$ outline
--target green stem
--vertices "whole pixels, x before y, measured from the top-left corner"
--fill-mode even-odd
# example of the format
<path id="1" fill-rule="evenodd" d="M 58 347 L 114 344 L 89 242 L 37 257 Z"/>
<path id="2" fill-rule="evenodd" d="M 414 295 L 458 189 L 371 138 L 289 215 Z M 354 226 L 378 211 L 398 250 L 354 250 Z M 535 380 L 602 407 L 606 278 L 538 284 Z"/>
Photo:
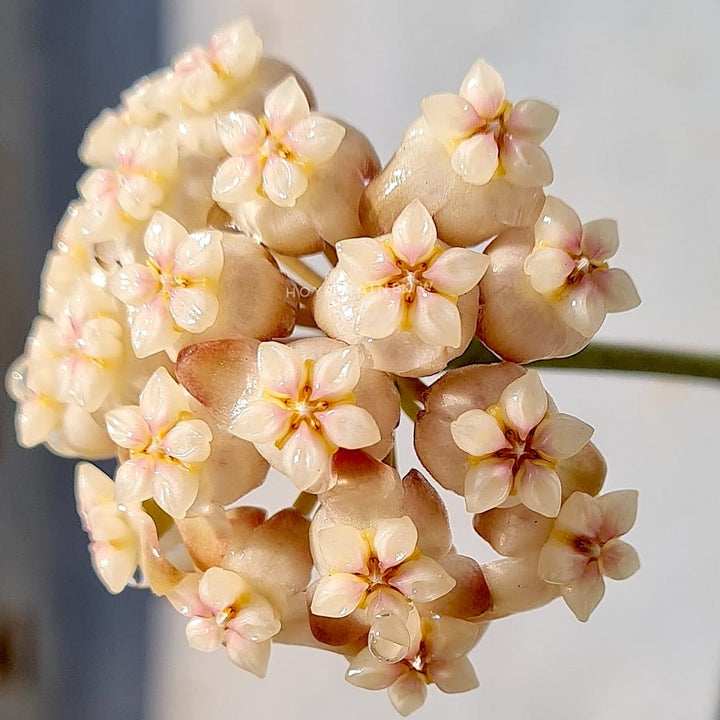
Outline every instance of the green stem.
<path id="1" fill-rule="evenodd" d="M 317 495 L 305 492 L 301 492 L 296 499 L 292 507 L 298 512 L 307 518 L 310 519 L 318 503 L 318 497 Z"/>
<path id="2" fill-rule="evenodd" d="M 422 395 L 426 387 L 419 379 L 394 376 L 394 380 L 399 391 L 401 408 L 412 421 L 414 422 L 423 406 L 422 401 Z"/>

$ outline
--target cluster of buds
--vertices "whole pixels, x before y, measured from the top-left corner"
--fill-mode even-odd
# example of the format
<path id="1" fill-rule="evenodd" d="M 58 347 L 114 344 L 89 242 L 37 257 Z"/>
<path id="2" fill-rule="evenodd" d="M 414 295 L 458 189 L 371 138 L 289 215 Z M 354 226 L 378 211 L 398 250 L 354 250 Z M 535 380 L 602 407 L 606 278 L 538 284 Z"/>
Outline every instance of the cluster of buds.
<path id="1" fill-rule="evenodd" d="M 368 139 L 346 123 L 317 114 L 308 86 L 288 65 L 262 56 L 262 44 L 248 21 L 215 34 L 207 49 L 194 48 L 124 93 L 119 107 L 103 111 L 87 130 L 79 155 L 89 167 L 59 227 L 44 269 L 38 316 L 22 356 L 8 371 L 7 390 L 17 402 L 16 430 L 22 446 L 44 445 L 57 454 L 78 459 L 75 494 L 95 570 L 110 592 L 146 586 L 187 618 L 187 643 L 204 653 L 225 646 L 231 662 L 260 677 L 266 673 L 273 642 L 299 643 L 342 654 L 348 659 L 347 680 L 360 688 L 387 689 L 393 706 L 405 716 L 423 704 L 429 683 L 450 694 L 475 688 L 478 681 L 468 656 L 490 621 L 562 598 L 579 620 L 586 621 L 604 595 L 605 577 L 624 580 L 639 568 L 637 554 L 622 538 L 635 522 L 637 495 L 629 489 L 600 494 L 607 470 L 588 424 L 557 409 L 529 362 L 572 355 L 586 346 L 608 313 L 630 309 L 640 301 L 628 274 L 608 265 L 618 246 L 617 227 L 610 219 L 582 224 L 570 207 L 543 192 L 554 176 L 542 143 L 555 125 L 557 110 L 536 100 L 509 102 L 500 75 L 483 60 L 472 65 L 458 92 L 427 97 L 393 158 L 383 170 Z M 463 497 L 474 530 L 502 557 L 483 565 L 455 550 L 447 511 L 436 486 Z M 271 516 L 248 502 L 248 494 L 269 479 L 300 492 L 295 504 Z M 418 465 L 400 476 L 393 447 L 403 408 L 413 432 Z M 472 365 L 465 351 L 482 341 L 498 360 Z M 113 479 L 87 461 L 109 458 L 118 461 Z M 315 271 L 300 258 L 312 254 Z"/>

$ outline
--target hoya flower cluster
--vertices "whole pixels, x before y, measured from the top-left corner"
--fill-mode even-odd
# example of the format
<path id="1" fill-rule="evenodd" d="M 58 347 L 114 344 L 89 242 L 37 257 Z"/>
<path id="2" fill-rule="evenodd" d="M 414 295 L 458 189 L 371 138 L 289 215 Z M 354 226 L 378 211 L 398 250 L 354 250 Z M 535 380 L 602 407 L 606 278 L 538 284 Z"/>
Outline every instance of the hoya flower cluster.
<path id="1" fill-rule="evenodd" d="M 544 194 L 554 175 L 542 144 L 558 118 L 556 109 L 536 100 L 510 102 L 499 74 L 483 60 L 473 64 L 457 92 L 426 97 L 397 152 L 383 170 L 369 141 L 353 127 L 318 113 L 307 85 L 288 65 L 262 56 L 262 44 L 249 22 L 240 22 L 135 85 L 90 125 L 79 152 L 88 169 L 59 227 L 44 269 L 40 305 L 23 354 L 8 372 L 8 390 L 17 402 L 16 431 L 22 446 L 44 444 L 57 454 L 81 459 L 76 472 L 77 503 L 98 577 L 115 594 L 129 585 L 149 587 L 187 618 L 187 643 L 203 653 L 225 647 L 231 662 L 261 677 L 266 673 L 273 643 L 300 643 L 345 655 L 348 682 L 364 689 L 387 689 L 392 704 L 404 716 L 421 706 L 431 683 L 451 694 L 479 684 L 468 655 L 490 621 L 562 598 L 580 621 L 586 621 L 605 593 L 605 578 L 624 580 L 639 568 L 638 556 L 623 538 L 635 521 L 637 495 L 629 489 L 601 494 L 607 469 L 589 424 L 556 408 L 537 372 L 520 364 L 573 354 L 588 344 L 608 313 L 630 309 L 640 301 L 628 274 L 609 265 L 618 245 L 617 226 L 610 219 L 582 223 L 568 205 Z M 456 551 L 440 487 L 463 497 L 472 527 L 502 558 L 482 565 Z M 249 494 L 267 480 L 299 495 L 295 503 L 268 518 Z M 412 425 L 418 465 L 398 471 L 394 444 L 403 406 Z M 469 364 L 463 353 L 480 340 L 498 357 L 492 364 Z M 86 460 L 117 459 L 113 479 Z M 313 253 L 315 270 L 299 258 Z"/>

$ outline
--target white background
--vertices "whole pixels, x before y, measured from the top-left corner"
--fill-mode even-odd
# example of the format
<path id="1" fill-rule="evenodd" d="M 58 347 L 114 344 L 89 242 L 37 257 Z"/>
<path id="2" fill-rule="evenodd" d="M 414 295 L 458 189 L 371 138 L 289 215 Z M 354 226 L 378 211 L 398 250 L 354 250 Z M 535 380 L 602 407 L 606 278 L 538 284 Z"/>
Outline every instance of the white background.
<path id="1" fill-rule="evenodd" d="M 713 0 L 689 2 L 641 2 L 399 1 L 261 0 L 247 1 L 165 0 L 166 57 L 193 43 L 205 43 L 215 28 L 245 14 L 252 17 L 270 55 L 290 61 L 313 85 L 322 111 L 346 119 L 370 137 L 385 163 L 427 94 L 455 90 L 474 59 L 484 57 L 502 72 L 510 101 L 536 96 L 560 107 L 560 120 L 546 145 L 557 177 L 550 191 L 566 200 L 586 220 L 607 216 L 619 219 L 621 247 L 615 262 L 632 273 L 644 302 L 636 312 L 609 317 L 599 339 L 720 353 L 720 266 L 718 153 L 720 4 Z M 594 720 L 715 720 L 720 696 L 720 564 L 718 560 L 720 484 L 717 461 L 719 384 L 567 372 L 544 372 L 543 379 L 560 408 L 596 426 L 595 440 L 610 464 L 606 489 L 637 487 L 641 492 L 639 520 L 629 539 L 639 549 L 644 567 L 632 580 L 609 584 L 606 598 L 586 625 L 579 624 L 562 603 L 495 623 L 473 653 L 481 687 L 472 693 L 446 697 L 431 687 L 427 704 L 413 718 L 436 718 L 443 714 L 471 719 Z M 301 648 L 275 646 L 268 679 L 260 681 L 234 667 L 220 651 L 208 657 L 186 649 L 182 620 L 158 600 L 154 606 L 152 680 L 147 700 L 150 718 L 161 720 L 218 720 L 253 717 L 362 719 L 395 715 L 384 693 L 361 691 L 344 682 L 344 659 Z M 481 558 L 489 556 L 456 498 L 450 498 L 459 549 Z M 266 492 L 276 506 L 289 494 L 279 479 Z M 401 470 L 407 470 L 413 459 L 401 452 Z"/>

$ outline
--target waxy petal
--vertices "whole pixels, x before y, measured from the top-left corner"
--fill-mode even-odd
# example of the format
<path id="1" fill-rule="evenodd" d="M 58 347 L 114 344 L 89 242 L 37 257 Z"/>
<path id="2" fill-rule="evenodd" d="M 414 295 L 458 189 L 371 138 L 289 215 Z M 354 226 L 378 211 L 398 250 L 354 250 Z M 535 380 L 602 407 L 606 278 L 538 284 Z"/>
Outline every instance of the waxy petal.
<path id="1" fill-rule="evenodd" d="M 506 423 L 516 431 L 522 440 L 526 439 L 529 432 L 539 424 L 546 414 L 548 403 L 547 394 L 536 371 L 530 370 L 521 377 L 509 384 L 502 393 L 499 403 L 503 413 Z"/>
<path id="2" fill-rule="evenodd" d="M 319 616 L 338 618 L 345 617 L 355 611 L 363 598 L 368 588 L 368 582 L 352 574 L 340 572 L 321 578 L 316 588 L 311 605 L 311 612 Z"/>
<path id="3" fill-rule="evenodd" d="M 407 624 L 407 619 L 391 614 L 376 614 L 372 621 L 368 635 L 368 647 L 373 655 L 381 661 L 389 663 L 397 663 L 405 657 L 410 649 L 411 639 Z"/>
<path id="4" fill-rule="evenodd" d="M 546 582 L 565 585 L 574 581 L 580 577 L 589 561 L 589 557 L 578 550 L 574 542 L 574 538 L 568 537 L 553 537 L 542 547 L 539 557 L 538 566 L 538 574 Z"/>
<path id="5" fill-rule="evenodd" d="M 437 686 L 442 691 L 446 693 L 454 693 L 465 692 L 476 688 L 479 684 L 475 670 L 470 660 L 466 657 L 462 657 L 449 662 L 435 663 L 429 667 L 429 677 Z"/>
<path id="6" fill-rule="evenodd" d="M 382 662 L 373 656 L 368 648 L 363 648 L 351 662 L 346 675 L 346 679 L 355 686 L 370 690 L 378 690 L 386 688 L 393 684 L 406 670 L 402 664 Z"/>
<path id="7" fill-rule="evenodd" d="M 376 422 L 368 410 L 354 405 L 345 403 L 335 406 L 327 411 L 316 414 L 316 418 L 321 422 L 323 431 L 329 440 L 338 447 L 353 450 L 373 446 L 381 440 L 381 434 Z"/>
<path id="8" fill-rule="evenodd" d="M 346 130 L 342 125 L 327 118 L 315 115 L 311 115 L 296 123 L 290 128 L 285 136 L 285 145 L 301 159 L 317 165 L 325 164 L 335 155 L 345 136 Z"/>
<path id="9" fill-rule="evenodd" d="M 309 490 L 323 479 L 330 471 L 330 450 L 324 440 L 319 434 L 308 427 L 307 423 L 303 422 L 298 430 L 289 438 L 282 451 L 282 461 L 286 473 L 299 489 L 304 491 Z"/>
<path id="10" fill-rule="evenodd" d="M 528 508 L 546 517 L 556 517 L 559 513 L 562 501 L 562 486 L 556 471 L 541 461 L 525 460 L 520 466 L 515 478 L 515 484 L 518 499 Z"/>
<path id="11" fill-rule="evenodd" d="M 602 525 L 599 531 L 599 539 L 604 542 L 627 533 L 634 525 L 637 514 L 638 494 L 637 490 L 621 490 L 607 493 L 595 499 L 602 513 Z"/>
<path id="12" fill-rule="evenodd" d="M 255 642 L 246 639 L 238 633 L 231 631 L 226 631 L 225 638 L 228 655 L 232 662 L 243 669 L 248 671 L 261 678 L 266 677 L 271 651 L 271 641 Z"/>
<path id="13" fill-rule="evenodd" d="M 353 282 L 361 286 L 380 284 L 400 275 L 401 273 L 387 249 L 378 240 L 371 238 L 354 238 L 340 241 L 336 246 L 339 264 Z"/>
<path id="14" fill-rule="evenodd" d="M 535 100 L 524 100 L 515 104 L 510 113 L 507 123 L 507 130 L 511 135 L 520 137 L 539 145 L 550 133 L 556 124 L 559 110 L 543 102 Z"/>
<path id="15" fill-rule="evenodd" d="M 268 158 L 262 173 L 262 185 L 264 191 L 271 202 L 281 207 L 294 207 L 298 198 L 303 195 L 308 186 L 308 180 L 302 168 L 297 163 L 272 155 Z"/>
<path id="16" fill-rule="evenodd" d="M 232 156 L 250 155 L 260 150 L 267 134 L 258 121 L 249 113 L 232 111 L 225 115 L 217 116 L 216 125 L 219 139 L 226 151 Z"/>
<path id="17" fill-rule="evenodd" d="M 536 429 L 531 447 L 550 459 L 561 460 L 569 458 L 575 455 L 588 443 L 594 432 L 591 426 L 575 417 L 564 413 L 556 413 L 545 418 Z"/>
<path id="18" fill-rule="evenodd" d="M 274 442 L 285 434 L 288 430 L 291 417 L 290 411 L 276 403 L 263 400 L 259 400 L 249 404 L 239 412 L 229 427 L 230 433 L 250 442 L 255 443 L 261 443 Z"/>
<path id="19" fill-rule="evenodd" d="M 265 342 L 260 344 L 258 351 L 258 366 L 259 378 L 264 388 L 274 393 L 296 399 L 306 379 L 305 365 L 301 356 L 292 348 L 287 345 L 276 342 Z"/>
<path id="20" fill-rule="evenodd" d="M 416 559 L 407 561 L 401 564 L 391 578 L 388 583 L 397 589 L 414 602 L 430 602 L 448 593 L 455 587 L 456 581 L 434 560 L 426 556 L 422 556 Z"/>
<path id="21" fill-rule="evenodd" d="M 405 718 L 423 705 L 427 696 L 427 686 L 424 679 L 420 674 L 413 671 L 407 671 L 396 680 L 388 689 L 388 695 L 396 711 Z"/>
<path id="22" fill-rule="evenodd" d="M 331 570 L 338 572 L 365 575 L 368 571 L 369 546 L 360 531 L 351 526 L 343 525 L 323 529 L 318 534 L 318 545 L 324 559 Z"/>
<path id="23" fill-rule="evenodd" d="M 115 497 L 118 502 L 124 504 L 141 502 L 153 497 L 153 481 L 154 463 L 152 459 L 146 455 L 141 455 L 123 462 L 117 469 L 115 477 Z"/>
<path id="24" fill-rule="evenodd" d="M 140 396 L 140 409 L 153 434 L 157 435 L 175 425 L 180 415 L 189 411 L 188 401 L 183 390 L 173 379 L 166 368 L 160 367 L 149 379 Z"/>
<path id="25" fill-rule="evenodd" d="M 156 461 L 154 467 L 153 480 L 153 496 L 159 506 L 173 518 L 184 518 L 197 496 L 199 488 L 199 477 L 197 473 L 191 472 L 176 464 L 162 461 Z"/>
<path id="26" fill-rule="evenodd" d="M 201 333 L 208 329 L 215 323 L 219 310 L 219 303 L 216 295 L 201 287 L 174 288 L 170 294 L 169 310 L 176 325 L 186 331 L 192 333 Z"/>
<path id="27" fill-rule="evenodd" d="M 468 100 L 458 95 L 448 93 L 433 95 L 425 98 L 421 104 L 423 114 L 434 136 L 444 144 L 460 138 L 467 138 L 483 125 L 483 121 Z"/>
<path id="28" fill-rule="evenodd" d="M 192 233 L 176 247 L 174 259 L 174 272 L 185 280 L 189 280 L 200 283 L 217 283 L 223 270 L 224 258 L 222 243 L 222 233 L 218 231 L 207 230 Z"/>
<path id="29" fill-rule="evenodd" d="M 505 90 L 504 83 L 499 73 L 491 66 L 483 60 L 477 60 L 468 72 L 461 85 L 459 94 L 471 102 L 476 111 L 482 118 L 491 119 L 495 117 L 500 109 L 505 98 Z"/>
<path id="30" fill-rule="evenodd" d="M 464 413 L 451 423 L 450 428 L 453 440 L 460 449 L 475 457 L 481 457 L 494 453 L 503 448 L 511 447 L 510 446 L 496 418 L 492 415 L 480 409 L 474 409 Z"/>
<path id="31" fill-rule="evenodd" d="M 239 204 L 253 199 L 258 196 L 258 190 L 262 184 L 262 168 L 255 158 L 250 156 L 230 157 L 219 165 L 213 178 L 212 189 L 212 198 L 220 203 L 233 204 Z"/>
<path id="32" fill-rule="evenodd" d="M 618 268 L 612 268 L 607 270 L 597 269 L 593 271 L 591 276 L 593 281 L 602 294 L 607 312 L 623 312 L 637 307 L 640 303 L 640 298 L 634 283 L 626 271 Z"/>
<path id="33" fill-rule="evenodd" d="M 490 181 L 498 168 L 498 149 L 496 141 L 493 135 L 489 133 L 479 133 L 461 142 L 451 156 L 451 164 L 454 171 L 466 182 L 473 185 L 482 186 Z"/>
<path id="34" fill-rule="evenodd" d="M 249 598 L 245 597 L 236 615 L 228 624 L 228 628 L 253 642 L 263 642 L 275 636 L 281 630 L 281 623 L 277 618 L 272 604 L 264 597 L 256 593 L 252 593 Z"/>
<path id="35" fill-rule="evenodd" d="M 619 240 L 617 222 L 611 219 L 599 219 L 583 225 L 583 233 L 581 243 L 581 251 L 584 256 L 593 261 L 599 263 L 606 261 L 616 253 L 619 246 Z"/>
<path id="36" fill-rule="evenodd" d="M 139 408 L 135 406 L 125 406 L 106 412 L 105 419 L 108 433 L 113 441 L 120 447 L 137 450 L 143 450 L 150 444 L 152 437 L 149 427 Z"/>
<path id="37" fill-rule="evenodd" d="M 599 568 L 603 575 L 615 580 L 623 580 L 628 578 L 638 571 L 640 567 L 640 562 L 637 552 L 633 546 L 617 538 L 613 538 L 606 543 L 602 548 L 599 560 Z"/>
<path id="38" fill-rule="evenodd" d="M 211 450 L 212 432 L 205 421 L 198 419 L 182 421 L 170 429 L 162 440 L 161 447 L 166 454 L 184 463 L 201 463 L 209 458 Z"/>
<path id="39" fill-rule="evenodd" d="M 417 527 L 407 515 L 400 518 L 383 519 L 377 526 L 373 540 L 375 554 L 380 563 L 380 568 L 383 572 L 402 563 L 414 553 L 418 539 Z"/>
<path id="40" fill-rule="evenodd" d="M 208 54 L 214 65 L 238 81 L 249 77 L 257 65 L 262 54 L 262 42 L 256 33 L 252 24 L 249 20 L 243 20 L 219 31 L 212 36 L 209 45 Z"/>
<path id="41" fill-rule="evenodd" d="M 598 537 L 603 521 L 603 512 L 597 500 L 588 494 L 581 492 L 575 492 L 564 503 L 556 522 L 554 532 L 565 533 L 572 537 L 584 537 L 594 539 Z"/>
<path id="42" fill-rule="evenodd" d="M 484 254 L 461 248 L 450 248 L 442 253 L 429 269 L 423 273 L 423 279 L 431 281 L 432 289 L 443 294 L 457 297 L 470 291 L 477 285 L 485 273 L 489 265 L 489 258 Z"/>
<path id="43" fill-rule="evenodd" d="M 140 306 L 151 300 L 160 291 L 161 287 L 157 274 L 145 265 L 133 264 L 120 269 L 110 278 L 109 287 L 112 293 L 123 303 L 134 306 Z"/>
<path id="44" fill-rule="evenodd" d="M 431 256 L 437 241 L 437 233 L 435 224 L 429 212 L 419 200 L 414 200 L 404 208 L 393 224 L 390 244 L 395 255 L 409 266 L 414 267 L 426 260 Z"/>
<path id="45" fill-rule="evenodd" d="M 289 76 L 269 92 L 265 99 L 264 110 L 271 133 L 278 139 L 297 123 L 310 115 L 309 101 L 294 76 Z"/>
<path id="46" fill-rule="evenodd" d="M 465 501 L 468 512 L 481 513 L 500 506 L 507 500 L 513 485 L 513 461 L 490 458 L 481 461 L 476 465 L 471 465 L 466 474 L 464 488 Z"/>
<path id="47" fill-rule="evenodd" d="M 222 645 L 224 634 L 224 629 L 218 625 L 213 618 L 195 617 L 190 620 L 186 627 L 186 637 L 190 648 L 203 652 L 212 652 Z"/>
<path id="48" fill-rule="evenodd" d="M 579 284 L 567 289 L 555 305 L 556 311 L 562 320 L 571 328 L 587 338 L 591 338 L 599 330 L 606 316 L 606 308 L 603 294 L 594 281 L 592 275 L 585 275 Z"/>
<path id="49" fill-rule="evenodd" d="M 589 562 L 582 576 L 569 585 L 563 588 L 562 595 L 567 605 L 581 622 L 586 622 L 593 611 L 602 599 L 605 591 L 605 583 L 599 571 L 598 562 Z"/>
<path id="50" fill-rule="evenodd" d="M 565 203 L 554 197 L 547 197 L 543 209 L 534 229 L 536 247 L 553 247 L 567 252 L 574 255 L 579 255 L 581 249 L 582 227 L 580 220 L 575 212 Z"/>
<path id="51" fill-rule="evenodd" d="M 363 295 L 359 304 L 356 326 L 357 332 L 364 337 L 374 339 L 382 339 L 390 336 L 399 328 L 403 319 L 405 307 L 404 297 L 401 288 L 371 288 Z"/>
<path id="52" fill-rule="evenodd" d="M 153 216 L 144 235 L 144 245 L 148 254 L 163 272 L 172 272 L 174 263 L 176 248 L 189 236 L 186 230 L 177 220 L 158 210 Z"/>
<path id="53" fill-rule="evenodd" d="M 250 595 L 252 589 L 249 585 L 241 576 L 234 572 L 217 567 L 211 567 L 204 574 L 200 581 L 198 590 L 201 600 L 216 614 L 223 612 L 226 608 L 233 608 L 238 609 L 239 601 Z"/>
<path id="54" fill-rule="evenodd" d="M 131 330 L 131 341 L 136 357 L 144 358 L 159 352 L 168 350 L 180 334 L 174 329 L 172 317 L 162 295 L 158 297 L 152 303 L 141 307 L 130 316 Z"/>
<path id="55" fill-rule="evenodd" d="M 524 263 L 524 271 L 529 277 L 531 285 L 536 292 L 545 295 L 554 293 L 564 286 L 569 275 L 575 270 L 576 264 L 574 259 L 563 250 L 551 247 L 540 247 L 529 254 Z"/>
<path id="56" fill-rule="evenodd" d="M 347 347 L 325 354 L 315 362 L 312 373 L 312 389 L 311 400 L 319 400 L 334 401 L 348 397 L 359 382 L 362 368 L 362 360 L 357 347 Z"/>
<path id="57" fill-rule="evenodd" d="M 409 319 L 413 332 L 424 342 L 430 345 L 458 348 L 462 341 L 462 331 L 460 314 L 456 305 L 446 298 L 438 294 L 421 289 L 416 292 L 414 302 L 410 305 Z"/>
<path id="58" fill-rule="evenodd" d="M 548 157 L 544 150 L 533 142 L 518 138 L 506 136 L 500 156 L 500 161 L 504 171 L 506 180 L 516 186 L 529 188 L 546 186 L 551 184 L 553 180 L 553 171 Z"/>

